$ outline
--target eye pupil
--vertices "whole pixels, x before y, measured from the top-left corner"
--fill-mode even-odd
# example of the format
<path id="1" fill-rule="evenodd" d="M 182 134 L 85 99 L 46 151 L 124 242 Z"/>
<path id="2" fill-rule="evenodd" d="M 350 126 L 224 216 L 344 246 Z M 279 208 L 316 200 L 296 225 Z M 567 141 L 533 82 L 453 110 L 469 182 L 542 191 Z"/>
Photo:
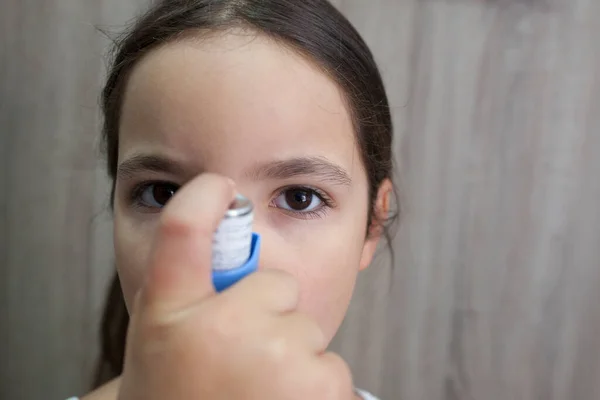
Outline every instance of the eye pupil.
<path id="1" fill-rule="evenodd" d="M 298 211 L 303 210 L 307 208 L 311 205 L 313 198 L 313 193 L 309 191 L 300 189 L 294 189 L 286 192 L 286 201 L 291 209 Z"/>
<path id="2" fill-rule="evenodd" d="M 162 206 L 166 205 L 167 202 L 175 195 L 176 189 L 174 186 L 170 185 L 160 184 L 155 184 L 152 189 L 152 195 L 156 203 Z"/>

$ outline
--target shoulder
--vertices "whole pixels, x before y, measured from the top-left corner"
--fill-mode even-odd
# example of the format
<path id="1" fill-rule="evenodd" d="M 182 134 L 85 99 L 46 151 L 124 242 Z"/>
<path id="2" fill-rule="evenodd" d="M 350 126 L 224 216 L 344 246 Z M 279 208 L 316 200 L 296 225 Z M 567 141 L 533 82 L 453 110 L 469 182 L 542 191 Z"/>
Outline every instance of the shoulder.
<path id="1" fill-rule="evenodd" d="M 371 394 L 363 390 L 357 389 L 356 388 L 356 392 L 362 399 L 367 400 L 380 400 Z"/>

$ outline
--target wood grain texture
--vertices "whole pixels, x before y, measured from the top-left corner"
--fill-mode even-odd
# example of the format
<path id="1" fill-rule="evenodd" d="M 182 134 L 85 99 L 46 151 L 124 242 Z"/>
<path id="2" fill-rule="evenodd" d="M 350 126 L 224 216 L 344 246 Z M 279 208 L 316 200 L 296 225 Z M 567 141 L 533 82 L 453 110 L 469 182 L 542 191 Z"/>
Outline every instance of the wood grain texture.
<path id="1" fill-rule="evenodd" d="M 371 46 L 384 74 L 394 113 L 398 173 L 404 211 L 401 229 L 395 240 L 396 264 L 391 269 L 385 248 L 376 263 L 361 276 L 348 317 L 333 344 L 351 364 L 357 384 L 389 400 L 529 400 L 600 399 L 600 156 L 600 3 L 594 0 L 492 0 L 335 0 L 335 4 L 354 22 Z M 7 191 L 0 198 L 1 321 L 0 340 L 0 399 L 60 398 L 79 393 L 87 384 L 96 350 L 96 327 L 112 259 L 109 216 L 105 211 L 108 187 L 97 158 L 98 116 L 96 105 L 107 41 L 94 28 L 117 30 L 147 3 L 143 0 L 47 0 L 40 2 L 4 0 L 0 14 L 1 49 L 0 61 L 0 182 Z"/>
<path id="2" fill-rule="evenodd" d="M 0 79 L 2 83 L 0 115 L 3 159 L 2 182 L 6 190 L 2 200 L 3 263 L 2 267 L 3 323 L 0 399 L 65 398 L 70 395 L 81 393 L 89 387 L 97 344 L 98 317 L 104 299 L 106 279 L 111 268 L 110 220 L 105 212 L 108 196 L 104 174 L 98 165 L 98 100 L 106 41 L 95 26 L 101 24 L 109 6 L 113 21 L 121 24 L 119 9 L 133 10 L 132 4 L 119 7 L 117 2 L 49 0 L 40 3 L 11 1 L 2 4 L 2 66 Z"/>
<path id="3" fill-rule="evenodd" d="M 97 14 L 97 2 L 48 1 L 42 3 L 10 2 L 2 11 L 6 23 L 4 35 L 2 80 L 3 84 L 2 133 L 7 169 L 3 171 L 7 196 L 3 211 L 8 216 L 5 227 L 7 252 L 3 276 L 7 299 L 7 317 L 9 329 L 3 342 L 2 381 L 2 399 L 34 399 L 67 394 L 69 390 L 82 390 L 84 372 L 91 364 L 89 348 L 95 327 L 91 324 L 88 293 L 94 274 L 89 262 L 96 161 L 94 152 L 97 86 L 100 68 L 98 41 L 88 17 Z"/>
<path id="4" fill-rule="evenodd" d="M 446 1 L 378 2 L 379 6 L 349 1 L 340 5 L 374 46 L 382 62 L 395 107 L 408 106 L 396 112 L 397 132 L 401 136 L 398 154 L 406 212 L 396 247 L 399 258 L 393 274 L 394 292 L 377 305 L 388 303 L 385 345 L 354 328 L 365 320 L 364 299 L 378 297 L 381 281 L 366 282 L 356 309 L 351 310 L 353 325 L 348 327 L 342 349 L 368 348 L 384 355 L 381 362 L 369 358 L 368 366 L 353 354 L 352 364 L 361 370 L 358 381 L 389 399 L 595 399 L 599 397 L 600 360 L 598 296 L 600 280 L 600 192 L 599 131 L 600 48 L 598 44 L 600 3 L 585 0 L 558 3 L 512 2 Z M 390 66 L 396 65 L 402 76 L 390 79 Z M 384 32 L 400 39 L 386 42 L 379 36 Z"/>

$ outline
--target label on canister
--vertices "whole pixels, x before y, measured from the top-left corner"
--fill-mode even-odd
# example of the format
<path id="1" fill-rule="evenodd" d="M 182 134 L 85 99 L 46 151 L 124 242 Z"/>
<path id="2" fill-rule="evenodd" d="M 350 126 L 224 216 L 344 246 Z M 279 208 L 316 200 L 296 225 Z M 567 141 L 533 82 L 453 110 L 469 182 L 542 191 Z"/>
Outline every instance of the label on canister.
<path id="1" fill-rule="evenodd" d="M 212 266 L 213 270 L 225 270 L 234 269 L 240 267 L 249 259 L 251 250 L 252 233 L 253 213 L 250 212 L 244 215 L 232 217 L 225 217 L 222 221 L 214 235 L 213 243 Z"/>

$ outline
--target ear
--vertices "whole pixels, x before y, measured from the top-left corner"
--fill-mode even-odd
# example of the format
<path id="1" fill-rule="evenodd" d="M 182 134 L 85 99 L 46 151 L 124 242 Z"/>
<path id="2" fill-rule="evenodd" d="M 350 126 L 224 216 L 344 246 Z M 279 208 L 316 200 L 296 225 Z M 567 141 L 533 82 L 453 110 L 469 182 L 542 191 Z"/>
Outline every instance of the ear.
<path id="1" fill-rule="evenodd" d="M 359 270 L 365 270 L 371 263 L 379 242 L 384 230 L 384 223 L 387 219 L 390 211 L 390 199 L 393 188 L 393 185 L 390 179 L 385 179 L 379 187 L 374 206 L 374 213 L 368 229 L 367 237 L 364 244 L 359 265 Z"/>

